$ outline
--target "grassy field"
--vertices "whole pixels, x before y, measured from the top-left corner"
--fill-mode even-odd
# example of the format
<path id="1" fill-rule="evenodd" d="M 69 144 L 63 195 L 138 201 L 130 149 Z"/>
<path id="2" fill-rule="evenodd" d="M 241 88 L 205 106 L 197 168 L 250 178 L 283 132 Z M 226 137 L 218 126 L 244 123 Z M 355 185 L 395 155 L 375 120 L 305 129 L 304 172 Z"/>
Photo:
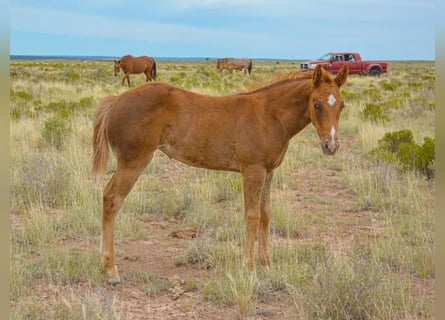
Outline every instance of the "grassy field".
<path id="1" fill-rule="evenodd" d="M 434 319 L 434 201 L 435 195 L 434 162 L 427 158 L 427 139 L 434 139 L 435 107 L 433 90 L 435 79 L 434 62 L 390 62 L 388 73 L 379 77 L 351 76 L 342 90 L 346 106 L 340 118 L 340 149 L 335 157 L 322 155 L 315 129 L 310 125 L 293 139 L 284 162 L 274 176 L 272 192 L 271 251 L 273 265 L 268 271 L 259 267 L 253 275 L 242 268 L 242 248 L 244 233 L 241 175 L 187 167 L 158 152 L 138 181 L 118 214 L 115 231 L 117 258 L 124 284 L 116 288 L 109 287 L 100 269 L 99 239 L 101 216 L 101 191 L 115 169 L 115 162 L 111 161 L 105 176 L 94 181 L 90 175 L 92 152 L 92 121 L 99 100 L 105 96 L 124 92 L 128 88 L 121 85 L 122 74 L 114 78 L 112 61 L 11 61 L 10 114 L 11 189 L 10 290 L 11 319 L 240 319 Z M 259 83 L 268 84 L 274 76 L 299 69 L 299 61 L 255 61 L 250 77 L 239 72 L 218 74 L 213 60 L 197 61 L 157 61 L 158 81 L 210 95 L 224 95 L 248 90 Z M 375 153 L 384 147 L 385 134 L 410 130 L 412 141 L 394 152 Z M 131 75 L 132 86 L 143 84 L 144 75 Z"/>

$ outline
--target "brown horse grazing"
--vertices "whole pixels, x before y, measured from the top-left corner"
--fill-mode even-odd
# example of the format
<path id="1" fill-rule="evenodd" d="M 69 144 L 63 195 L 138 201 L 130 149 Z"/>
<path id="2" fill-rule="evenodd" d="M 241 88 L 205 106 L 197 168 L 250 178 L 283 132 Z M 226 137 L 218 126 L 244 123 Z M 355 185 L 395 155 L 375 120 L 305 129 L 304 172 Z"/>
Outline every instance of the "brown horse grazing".
<path id="1" fill-rule="evenodd" d="M 216 67 L 219 71 L 220 67 L 220 64 L 223 63 L 227 63 L 232 60 L 234 60 L 234 58 L 231 58 L 227 57 L 225 58 L 221 58 L 217 59 Z"/>
<path id="2" fill-rule="evenodd" d="M 219 67 L 219 73 L 222 74 L 223 70 L 227 70 L 231 73 L 233 73 L 233 70 L 243 70 L 242 68 L 230 63 L 231 62 L 220 62 Z"/>
<path id="3" fill-rule="evenodd" d="M 152 80 L 156 80 L 156 63 L 154 58 L 146 56 L 134 57 L 131 55 L 126 55 L 118 60 L 114 60 L 114 74 L 116 77 L 119 72 L 121 68 L 125 74 L 122 80 L 122 84 L 123 86 L 126 78 L 130 88 L 130 83 L 129 74 L 136 74 L 145 73 L 147 82 Z"/>
<path id="4" fill-rule="evenodd" d="M 339 149 L 338 134 L 338 120 L 344 104 L 339 88 L 347 81 L 348 69 L 346 64 L 334 79 L 319 65 L 312 74 L 297 78 L 281 80 L 262 88 L 250 92 L 226 96 L 208 96 L 184 90 L 162 83 L 149 83 L 127 91 L 118 96 L 110 96 L 101 101 L 94 120 L 93 147 L 93 174 L 104 171 L 108 163 L 110 145 L 117 160 L 117 169 L 103 192 L 102 241 L 102 262 L 111 284 L 120 283 L 120 277 L 115 263 L 114 242 L 114 223 L 117 212 L 139 176 L 152 158 L 155 151 L 159 149 L 170 157 L 189 165 L 204 168 L 240 172 L 242 176 L 245 212 L 246 236 L 244 255 L 248 269 L 254 270 L 254 249 L 256 234 L 259 229 L 259 261 L 261 265 L 270 265 L 268 242 L 270 211 L 270 191 L 273 172 L 283 161 L 290 139 L 310 123 L 314 124 L 321 142 L 321 148 L 325 154 L 332 155 Z"/>
<path id="5" fill-rule="evenodd" d="M 222 58 L 217 60 L 217 68 L 220 72 L 220 73 L 225 69 L 229 70 L 231 72 L 234 70 L 244 70 L 244 74 L 248 73 L 250 74 L 252 70 L 252 60 L 248 58 L 242 58 L 238 59 L 230 58 Z"/>

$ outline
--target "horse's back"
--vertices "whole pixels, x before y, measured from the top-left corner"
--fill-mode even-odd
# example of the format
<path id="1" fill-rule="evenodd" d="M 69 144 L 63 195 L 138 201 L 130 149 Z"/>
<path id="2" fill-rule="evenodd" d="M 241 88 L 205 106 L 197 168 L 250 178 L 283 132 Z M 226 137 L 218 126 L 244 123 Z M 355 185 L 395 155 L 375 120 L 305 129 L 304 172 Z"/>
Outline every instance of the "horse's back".
<path id="1" fill-rule="evenodd" d="M 129 130 L 136 127 L 145 127 L 151 130 L 150 126 L 168 126 L 183 127 L 184 131 L 189 130 L 195 126 L 200 126 L 207 127 L 209 131 L 224 124 L 228 126 L 233 126 L 237 119 L 241 114 L 246 112 L 241 105 L 240 100 L 246 99 L 246 97 L 229 96 L 208 96 L 178 88 L 165 83 L 154 82 L 144 84 L 123 93 L 116 98 L 110 111 L 110 119 L 115 118 L 109 123 L 110 127 L 119 127 L 123 130 Z"/>
<path id="2" fill-rule="evenodd" d="M 241 58 L 237 59 L 234 59 L 230 61 L 230 65 L 231 64 L 241 67 L 247 67 L 249 65 L 251 60 L 247 58 Z"/>

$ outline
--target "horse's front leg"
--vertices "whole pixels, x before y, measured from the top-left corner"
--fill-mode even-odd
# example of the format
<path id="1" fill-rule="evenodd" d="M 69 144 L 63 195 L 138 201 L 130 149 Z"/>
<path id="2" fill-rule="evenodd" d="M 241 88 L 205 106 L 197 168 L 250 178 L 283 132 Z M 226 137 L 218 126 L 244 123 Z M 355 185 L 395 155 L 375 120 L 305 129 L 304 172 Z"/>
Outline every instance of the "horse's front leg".
<path id="1" fill-rule="evenodd" d="M 250 270 L 254 270 L 254 252 L 255 240 L 260 221 L 261 196 L 267 173 L 264 167 L 258 166 L 250 166 L 242 170 L 243 180 L 244 199 L 245 213 L 246 235 L 245 250 L 244 255 L 246 260 L 247 266 Z"/>
<path id="2" fill-rule="evenodd" d="M 124 85 L 125 81 L 126 78 L 127 80 L 128 85 L 130 88 L 130 81 L 129 77 L 130 73 L 129 72 L 125 72 L 125 74 L 122 80 L 122 85 Z"/>
<path id="3" fill-rule="evenodd" d="M 269 226 L 271 210 L 270 205 L 270 191 L 272 182 L 273 172 L 272 172 L 267 175 L 264 186 L 262 191 L 260 212 L 261 212 L 260 224 L 259 243 L 259 260 L 261 265 L 268 266 L 271 264 L 268 247 Z"/>

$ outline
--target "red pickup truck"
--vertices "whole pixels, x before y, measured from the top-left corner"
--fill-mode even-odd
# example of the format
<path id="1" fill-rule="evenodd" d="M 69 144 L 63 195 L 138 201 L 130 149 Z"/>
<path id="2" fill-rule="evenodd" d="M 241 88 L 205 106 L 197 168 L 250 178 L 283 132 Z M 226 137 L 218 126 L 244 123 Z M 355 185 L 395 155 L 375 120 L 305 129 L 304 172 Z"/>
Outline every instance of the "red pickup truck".
<path id="1" fill-rule="evenodd" d="M 326 70 L 332 73 L 337 73 L 342 67 L 346 63 L 349 67 L 349 74 L 360 74 L 379 75 L 386 72 L 387 70 L 388 63 L 383 61 L 362 61 L 359 53 L 349 52 L 329 52 L 316 60 L 307 62 L 301 63 L 300 68 L 310 71 L 314 69 L 317 65 L 321 64 Z"/>

